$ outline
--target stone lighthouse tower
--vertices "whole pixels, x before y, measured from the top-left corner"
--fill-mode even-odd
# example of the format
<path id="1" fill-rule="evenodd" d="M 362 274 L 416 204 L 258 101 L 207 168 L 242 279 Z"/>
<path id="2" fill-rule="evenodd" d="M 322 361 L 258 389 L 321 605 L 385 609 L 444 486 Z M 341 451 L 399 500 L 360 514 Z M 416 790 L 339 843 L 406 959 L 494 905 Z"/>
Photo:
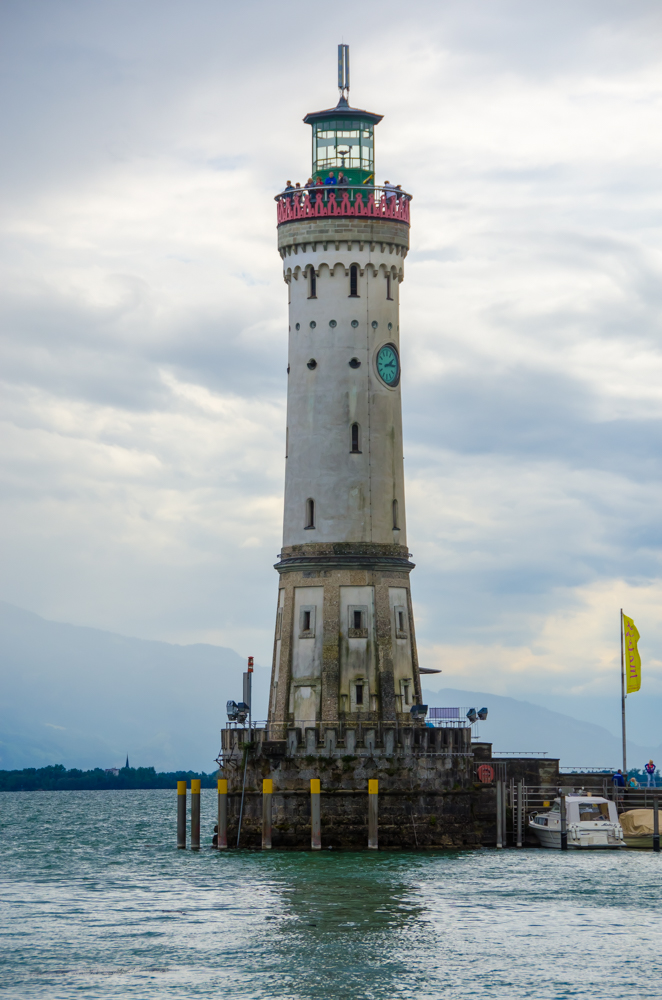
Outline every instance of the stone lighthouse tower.
<path id="1" fill-rule="evenodd" d="M 420 672 L 417 659 L 409 581 L 412 568 L 406 538 L 402 435 L 399 301 L 409 243 L 410 195 L 390 183 L 375 184 L 375 132 L 382 116 L 349 106 L 348 48 L 339 46 L 339 101 L 335 107 L 307 114 L 303 121 L 312 128 L 312 180 L 304 189 L 288 186 L 277 198 L 278 244 L 289 303 L 288 400 L 283 544 L 276 567 L 279 581 L 268 721 L 265 726 L 245 725 L 250 693 L 249 672 L 243 706 L 229 701 L 229 723 L 222 733 L 219 787 L 219 842 L 295 848 L 379 846 L 393 847 L 458 846 L 484 840 L 483 801 L 475 790 L 470 725 L 450 708 L 449 724 L 425 725 L 426 707 L 421 705 Z"/>
<path id="2" fill-rule="evenodd" d="M 410 196 L 392 184 L 375 185 L 375 131 L 383 116 L 349 106 L 349 47 L 339 46 L 339 101 L 335 107 L 307 114 L 303 121 L 312 128 L 312 188 L 287 190 L 277 197 L 278 243 L 289 302 L 288 394 L 283 545 L 278 563 L 279 584 L 268 724 L 269 740 L 288 740 L 291 752 L 326 744 L 329 751 L 342 746 L 352 753 L 357 742 L 372 741 L 388 753 L 398 728 L 414 723 L 421 695 L 409 582 L 411 569 L 406 533 L 401 406 L 401 381 L 399 300 L 409 242 Z"/>

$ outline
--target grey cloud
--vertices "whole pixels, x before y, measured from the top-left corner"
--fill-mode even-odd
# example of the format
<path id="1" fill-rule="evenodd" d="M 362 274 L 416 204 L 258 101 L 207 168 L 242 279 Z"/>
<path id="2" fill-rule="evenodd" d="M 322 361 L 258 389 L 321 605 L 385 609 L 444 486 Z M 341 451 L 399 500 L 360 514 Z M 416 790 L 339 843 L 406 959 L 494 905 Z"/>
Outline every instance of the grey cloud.
<path id="1" fill-rule="evenodd" d="M 660 303 L 655 86 L 643 76 L 658 64 L 659 4 L 596 2 L 548 6 L 520 2 L 412 4 L 336 12 L 328 24 L 304 13 L 296 24 L 297 64 L 282 59 L 283 10 L 272 3 L 118 2 L 111 5 L 7 1 L 1 10 L 6 150 L 2 162 L 7 219 L 2 252 L 6 275 L 0 318 L 5 442 L 0 545 L 8 571 L 2 597 L 52 616 L 152 637 L 212 640 L 270 657 L 282 493 L 287 349 L 286 293 L 276 253 L 273 193 L 287 176 L 307 176 L 309 133 L 300 121 L 306 110 L 333 102 L 336 34 L 351 32 L 354 101 L 386 111 L 378 146 L 379 166 L 414 192 L 412 246 L 402 291 L 403 393 L 410 543 L 418 565 L 412 583 L 423 614 L 420 637 L 434 643 L 453 629 L 466 642 L 530 642 L 546 613 L 573 604 L 572 587 L 621 573 L 639 579 L 659 576 L 659 406 L 642 362 L 624 385 L 623 359 L 641 353 L 657 365 Z M 609 139 L 616 106 L 643 115 L 625 143 Z"/>

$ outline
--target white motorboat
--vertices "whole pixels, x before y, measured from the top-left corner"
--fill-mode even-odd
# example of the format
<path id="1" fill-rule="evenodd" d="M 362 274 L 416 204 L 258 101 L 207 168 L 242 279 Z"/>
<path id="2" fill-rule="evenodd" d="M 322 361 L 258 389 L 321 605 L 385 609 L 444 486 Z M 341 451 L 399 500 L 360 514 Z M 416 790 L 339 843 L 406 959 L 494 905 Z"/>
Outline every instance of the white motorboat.
<path id="1" fill-rule="evenodd" d="M 624 834 L 618 819 L 616 804 L 603 797 L 584 794 L 565 795 L 566 811 L 567 849 L 619 848 L 624 846 Z M 556 849 L 561 849 L 561 819 L 560 798 L 556 798 L 548 812 L 532 812 L 529 817 L 529 829 L 535 833 L 542 847 Z"/>

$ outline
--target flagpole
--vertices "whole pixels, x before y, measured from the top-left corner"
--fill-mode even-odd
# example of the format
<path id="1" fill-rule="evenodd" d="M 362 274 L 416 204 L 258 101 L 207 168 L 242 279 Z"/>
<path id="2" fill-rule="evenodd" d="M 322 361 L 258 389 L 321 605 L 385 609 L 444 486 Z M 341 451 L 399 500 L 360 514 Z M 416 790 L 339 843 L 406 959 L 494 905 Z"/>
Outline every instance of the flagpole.
<path id="1" fill-rule="evenodd" d="M 624 775 L 627 776 L 626 730 L 625 689 L 624 650 L 623 623 L 623 611 L 621 608 L 620 613 L 620 632 L 621 654 L 621 690 L 622 712 L 622 756 L 623 760 L 622 769 Z"/>

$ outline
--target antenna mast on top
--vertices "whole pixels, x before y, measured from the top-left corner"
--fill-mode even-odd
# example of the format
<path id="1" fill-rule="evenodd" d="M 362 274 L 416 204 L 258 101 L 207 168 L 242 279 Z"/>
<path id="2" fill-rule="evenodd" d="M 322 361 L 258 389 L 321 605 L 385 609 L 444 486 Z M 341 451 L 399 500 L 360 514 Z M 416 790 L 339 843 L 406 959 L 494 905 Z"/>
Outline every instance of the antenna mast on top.
<path id="1" fill-rule="evenodd" d="M 338 47 L 338 86 L 341 98 L 347 99 L 350 87 L 349 64 L 349 45 L 341 44 Z"/>

